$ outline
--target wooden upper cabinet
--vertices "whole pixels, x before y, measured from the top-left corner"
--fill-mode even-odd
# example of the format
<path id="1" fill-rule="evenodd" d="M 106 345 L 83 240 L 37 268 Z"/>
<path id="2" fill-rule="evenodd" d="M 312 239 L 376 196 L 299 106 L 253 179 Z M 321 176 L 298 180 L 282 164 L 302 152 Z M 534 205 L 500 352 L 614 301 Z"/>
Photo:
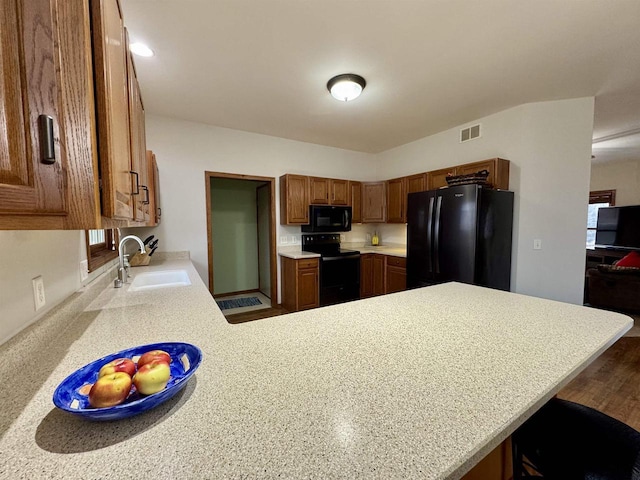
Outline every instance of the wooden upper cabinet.
<path id="1" fill-rule="evenodd" d="M 59 115 L 61 87 L 57 71 L 60 67 L 56 23 L 56 2 L 47 0 L 15 1 L 3 0 L 0 12 L 0 109 L 0 214 L 27 214 L 62 215 L 67 213 L 64 172 L 66 168 L 65 150 L 61 148 L 61 125 Z M 52 118 L 49 122 L 51 135 L 48 142 L 46 136 L 40 132 L 39 121 L 46 117 Z M 61 229 L 63 218 L 59 218 L 56 223 Z"/>
<path id="2" fill-rule="evenodd" d="M 398 178 L 396 179 L 388 180 L 386 185 L 387 193 L 386 197 L 387 203 L 387 223 L 406 223 L 406 182 L 405 178 Z"/>
<path id="3" fill-rule="evenodd" d="M 88 3 L 81 1 L 27 0 L 7 0 L 2 2 L 0 15 L 0 229 L 83 229 L 98 228 L 100 221 L 100 211 L 97 169 L 97 150 L 95 146 L 95 104 L 93 86 L 93 66 L 91 53 L 90 18 Z"/>
<path id="4" fill-rule="evenodd" d="M 284 225 L 301 225 L 309 223 L 309 177 L 301 175 L 287 174 L 280 177 L 280 223 Z"/>
<path id="5" fill-rule="evenodd" d="M 350 204 L 352 207 L 352 223 L 362 223 L 362 186 L 361 182 L 349 181 L 350 197 Z"/>
<path id="6" fill-rule="evenodd" d="M 406 177 L 406 194 L 411 193 L 423 191 L 427 190 L 427 181 L 428 173 L 421 173 L 419 174 L 413 175 Z"/>
<path id="7" fill-rule="evenodd" d="M 131 153 L 132 157 L 131 169 L 133 173 L 130 177 L 132 194 L 134 203 L 133 220 L 140 222 L 148 222 L 150 218 L 149 208 L 151 191 L 153 187 L 150 183 L 147 162 L 147 158 L 145 124 L 144 109 L 135 67 L 131 53 L 129 51 L 127 59 L 129 106 Z"/>
<path id="8" fill-rule="evenodd" d="M 130 132 L 129 89 L 127 74 L 128 55 L 123 18 L 119 0 L 91 0 L 92 11 L 98 132 L 98 142 L 101 165 L 102 191 L 102 212 L 105 217 L 126 220 L 134 218 L 134 207 L 133 192 L 131 143 Z"/>
<path id="9" fill-rule="evenodd" d="M 330 179 L 330 201 L 331 205 L 339 205 L 344 206 L 351 205 L 350 191 L 349 186 L 349 180 Z"/>
<path id="10" fill-rule="evenodd" d="M 510 161 L 499 158 L 495 158 L 486 160 L 457 166 L 457 175 L 473 174 L 483 170 L 489 171 L 489 175 L 486 181 L 496 189 L 508 190 L 509 186 L 509 169 Z"/>
<path id="11" fill-rule="evenodd" d="M 149 218 L 147 222 L 147 226 L 157 226 L 160 222 L 160 217 L 161 209 L 160 204 L 159 181 L 159 174 L 155 156 L 152 151 L 146 151 L 146 157 L 147 175 L 149 187 L 149 200 L 150 202 L 148 206 Z"/>
<path id="12" fill-rule="evenodd" d="M 310 204 L 317 205 L 349 205 L 349 181 L 345 180 L 316 177 L 310 177 Z"/>
<path id="13" fill-rule="evenodd" d="M 386 182 L 370 182 L 366 183 L 362 183 L 363 194 L 362 195 L 362 223 L 380 223 L 385 222 L 386 186 Z"/>
<path id="14" fill-rule="evenodd" d="M 446 179 L 447 175 L 459 175 L 457 168 L 456 166 L 447 168 L 428 172 L 428 190 L 432 190 L 447 186 L 448 185 Z"/>
<path id="15" fill-rule="evenodd" d="M 310 177 L 309 181 L 310 183 L 310 203 L 320 205 L 328 205 L 330 202 L 329 194 L 330 186 L 330 180 L 326 178 Z"/>

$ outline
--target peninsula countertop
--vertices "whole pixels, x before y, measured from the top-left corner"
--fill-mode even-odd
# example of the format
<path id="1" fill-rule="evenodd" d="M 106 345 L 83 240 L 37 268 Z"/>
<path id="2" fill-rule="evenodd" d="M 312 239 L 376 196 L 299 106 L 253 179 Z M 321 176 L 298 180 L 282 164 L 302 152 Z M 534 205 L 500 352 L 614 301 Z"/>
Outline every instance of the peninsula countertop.
<path id="1" fill-rule="evenodd" d="M 465 473 L 630 327 L 633 321 L 624 315 L 456 283 L 439 285 L 235 325 L 228 324 L 188 259 L 139 268 L 135 272 L 180 268 L 188 271 L 192 285 L 137 292 L 106 287 L 77 315 L 64 318 L 66 306 L 54 320 L 39 322 L 0 348 L 0 372 L 3 382 L 0 447 L 0 478 L 401 478 L 456 479 Z M 89 423 L 56 409 L 50 400 L 54 389 L 69 373 L 98 357 L 132 346 L 161 341 L 183 341 L 196 344 L 204 351 L 202 364 L 181 395 L 144 414 L 117 422 Z"/>

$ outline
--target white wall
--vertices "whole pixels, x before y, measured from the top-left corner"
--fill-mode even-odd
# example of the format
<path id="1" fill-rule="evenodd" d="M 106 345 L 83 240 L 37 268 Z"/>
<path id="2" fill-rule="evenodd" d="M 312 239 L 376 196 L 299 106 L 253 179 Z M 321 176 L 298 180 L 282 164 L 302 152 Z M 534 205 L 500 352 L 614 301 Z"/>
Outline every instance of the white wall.
<path id="1" fill-rule="evenodd" d="M 80 262 L 86 259 L 84 231 L 0 231 L 0 345 L 21 330 L 41 317 L 84 285 L 88 283 L 105 270 L 108 266 L 102 267 L 92 274 L 82 283 L 80 279 Z M 33 298 L 32 279 L 40 275 L 44 278 L 46 305 L 36 313 Z"/>
<path id="2" fill-rule="evenodd" d="M 488 158 L 499 157 L 511 160 L 510 189 L 515 191 L 514 239 L 512 291 L 540 297 L 581 304 L 583 299 L 586 215 L 588 199 L 594 98 L 584 98 L 522 105 L 478 120 L 482 125 L 482 137 L 462 144 L 458 141 L 461 126 L 382 153 L 378 155 L 378 173 L 381 178 L 390 178 Z M 543 249 L 534 251 L 532 247 L 534 239 L 542 239 Z"/>
<path id="3" fill-rule="evenodd" d="M 629 161 L 599 164 L 593 164 L 591 172 L 591 180 L 590 189 L 594 191 L 616 189 L 616 206 L 635 205 L 640 205 L 640 160 L 631 160 Z"/>
<path id="4" fill-rule="evenodd" d="M 300 142 L 151 115 L 146 115 L 147 146 L 155 152 L 159 168 L 162 215 L 161 226 L 140 233 L 153 232 L 159 239 L 159 251 L 190 251 L 191 259 L 204 282 L 208 284 L 208 265 L 205 196 L 205 171 L 255 175 L 279 178 L 282 174 L 292 173 L 363 180 L 374 180 L 377 174 L 372 166 L 372 155 Z M 300 238 L 300 227 L 288 227 L 279 225 L 279 209 L 277 215 L 277 239 L 283 236 Z M 279 198 L 279 184 L 275 195 Z"/>

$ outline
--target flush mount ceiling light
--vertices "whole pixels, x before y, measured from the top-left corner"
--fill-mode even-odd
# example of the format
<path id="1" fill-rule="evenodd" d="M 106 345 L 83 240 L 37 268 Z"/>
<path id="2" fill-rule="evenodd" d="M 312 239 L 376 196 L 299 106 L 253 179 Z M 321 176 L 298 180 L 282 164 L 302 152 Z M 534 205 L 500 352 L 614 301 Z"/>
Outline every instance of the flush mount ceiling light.
<path id="1" fill-rule="evenodd" d="M 366 85 L 366 82 L 364 78 L 355 74 L 341 74 L 330 79 L 327 84 L 327 88 L 333 97 L 338 100 L 347 102 L 356 98 L 361 94 Z"/>
<path id="2" fill-rule="evenodd" d="M 150 57 L 154 56 L 154 52 L 146 45 L 142 43 L 137 42 L 130 44 L 129 48 L 131 52 L 139 56 L 146 57 Z"/>

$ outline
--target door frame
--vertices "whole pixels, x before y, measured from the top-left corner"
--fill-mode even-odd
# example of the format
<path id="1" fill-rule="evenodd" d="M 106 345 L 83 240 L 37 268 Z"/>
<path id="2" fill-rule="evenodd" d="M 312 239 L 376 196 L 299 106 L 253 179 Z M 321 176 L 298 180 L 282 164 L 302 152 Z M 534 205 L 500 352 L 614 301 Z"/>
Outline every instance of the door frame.
<path id="1" fill-rule="evenodd" d="M 207 240 L 208 252 L 208 269 L 209 291 L 213 297 L 214 287 L 213 273 L 214 269 L 213 254 L 213 248 L 211 212 L 211 178 L 221 178 L 268 182 L 270 185 L 270 200 L 269 204 L 270 214 L 270 253 L 271 301 L 272 307 L 279 304 L 277 301 L 277 274 L 276 251 L 276 214 L 275 210 L 276 184 L 276 179 L 273 177 L 267 177 L 251 175 L 205 171 L 206 209 Z"/>

